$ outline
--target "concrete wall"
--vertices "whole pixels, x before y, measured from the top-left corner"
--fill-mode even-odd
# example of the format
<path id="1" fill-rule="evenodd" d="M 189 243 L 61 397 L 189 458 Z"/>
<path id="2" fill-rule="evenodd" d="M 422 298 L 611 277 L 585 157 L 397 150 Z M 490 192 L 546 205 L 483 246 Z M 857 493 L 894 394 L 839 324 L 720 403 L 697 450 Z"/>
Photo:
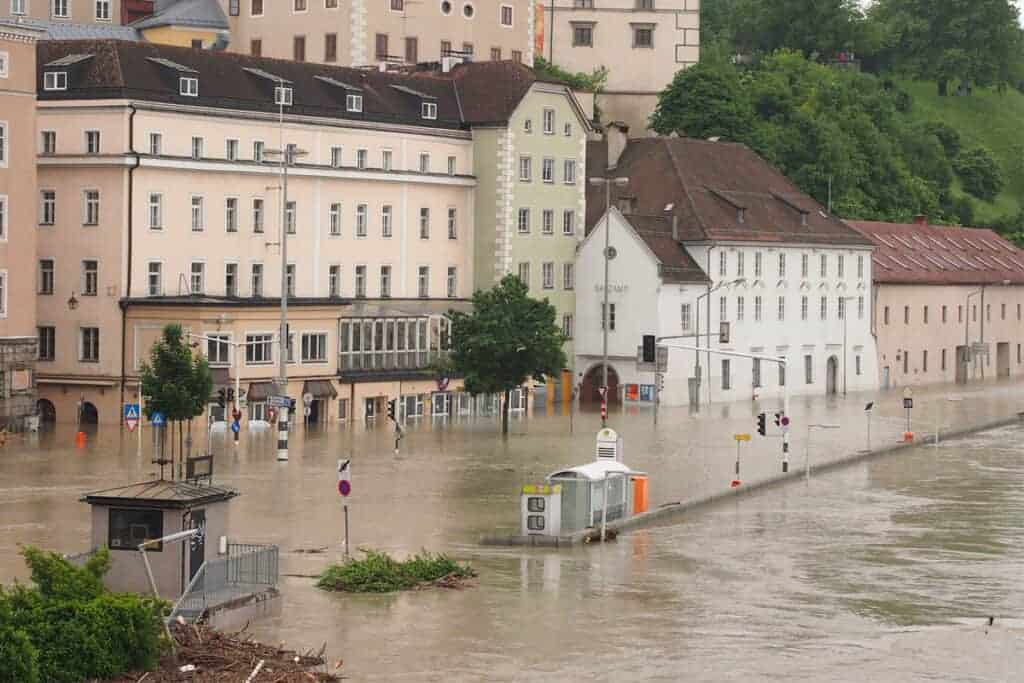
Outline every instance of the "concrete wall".
<path id="1" fill-rule="evenodd" d="M 989 348 L 989 357 L 968 359 L 966 377 L 970 381 L 1000 376 L 1014 376 L 1024 373 L 1024 350 L 1020 347 L 1024 338 L 1024 321 L 1022 315 L 1024 288 L 1017 286 L 985 286 L 983 300 L 979 286 L 898 285 L 876 284 L 877 294 L 874 309 L 879 358 L 879 384 L 884 387 L 912 386 L 956 381 L 958 376 L 958 348 L 983 341 Z M 1003 362 L 999 358 L 1000 344 L 1005 344 Z"/>

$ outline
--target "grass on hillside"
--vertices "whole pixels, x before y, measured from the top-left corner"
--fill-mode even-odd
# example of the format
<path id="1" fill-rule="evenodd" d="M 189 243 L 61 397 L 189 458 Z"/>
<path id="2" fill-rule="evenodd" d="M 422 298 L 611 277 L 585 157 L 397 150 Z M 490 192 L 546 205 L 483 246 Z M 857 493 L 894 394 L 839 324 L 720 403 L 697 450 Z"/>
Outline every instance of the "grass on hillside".
<path id="1" fill-rule="evenodd" d="M 922 121 L 943 121 L 959 131 L 964 146 L 982 145 L 988 148 L 1000 163 L 1006 182 L 1002 193 L 991 203 L 971 197 L 975 206 L 976 222 L 985 222 L 1017 212 L 1024 204 L 1024 94 L 1012 88 L 1000 93 L 993 89 L 976 88 L 970 97 L 938 96 L 936 86 L 933 82 L 903 80 L 898 84 L 912 95 L 914 103 L 913 117 Z M 953 189 L 961 192 L 958 182 Z"/>
<path id="2" fill-rule="evenodd" d="M 461 564 L 442 554 L 432 554 L 425 551 L 404 561 L 396 561 L 385 553 L 371 550 L 362 550 L 366 558 L 328 567 L 320 576 L 316 586 L 325 590 L 364 593 L 382 593 L 414 589 L 431 586 L 454 588 L 460 587 L 476 576 L 476 572 L 467 564 Z"/>

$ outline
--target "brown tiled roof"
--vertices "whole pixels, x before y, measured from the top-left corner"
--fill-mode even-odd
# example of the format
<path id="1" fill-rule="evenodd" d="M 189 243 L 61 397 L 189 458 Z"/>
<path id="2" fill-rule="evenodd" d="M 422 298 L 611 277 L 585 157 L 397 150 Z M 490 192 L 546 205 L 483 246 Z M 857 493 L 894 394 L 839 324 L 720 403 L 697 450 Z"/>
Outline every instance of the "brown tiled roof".
<path id="1" fill-rule="evenodd" d="M 679 219 L 680 237 L 686 241 L 727 241 L 826 244 L 855 246 L 872 244 L 836 217 L 828 215 L 820 204 L 802 192 L 777 169 L 743 144 L 668 137 L 631 139 L 611 175 L 629 177 L 628 187 L 612 189 L 613 198 L 632 197 L 632 210 L 641 214 L 661 214 L 670 203 Z M 589 229 L 604 213 L 605 188 L 588 186 L 587 224 Z M 601 142 L 588 145 L 588 177 L 605 176 L 604 153 L 595 148 Z"/>
<path id="2" fill-rule="evenodd" d="M 1024 285 L 1024 252 L 991 230 L 983 229 L 863 221 L 848 223 L 876 245 L 873 255 L 873 281 L 884 284 L 915 284 L 962 285 L 1011 283 Z"/>
<path id="3" fill-rule="evenodd" d="M 277 112 L 273 96 L 273 83 L 244 69 L 258 69 L 291 82 L 294 104 L 285 110 L 290 114 L 410 124 L 453 129 L 506 122 L 538 77 L 531 69 L 513 62 L 482 62 L 460 65 L 448 73 L 430 71 L 394 72 L 350 68 L 140 42 L 109 40 L 42 41 L 37 47 L 39 70 L 37 90 L 40 100 L 130 98 L 151 101 L 268 112 Z M 68 91 L 45 91 L 42 86 L 46 64 L 71 54 L 93 55 L 90 59 L 70 69 Z M 199 98 L 180 96 L 177 71 L 155 63 L 151 58 L 161 58 L 198 72 Z M 360 90 L 363 97 L 363 112 L 346 112 L 346 89 L 321 80 L 325 77 Z M 438 104 L 437 121 L 421 118 L 421 100 L 415 93 L 422 93 Z"/>
<path id="4" fill-rule="evenodd" d="M 661 216 L 651 216 L 631 214 L 622 216 L 633 228 L 637 234 L 652 251 L 660 263 L 662 281 L 670 283 L 696 283 L 703 284 L 709 281 L 703 270 L 686 250 L 679 241 L 672 237 L 672 219 Z"/>

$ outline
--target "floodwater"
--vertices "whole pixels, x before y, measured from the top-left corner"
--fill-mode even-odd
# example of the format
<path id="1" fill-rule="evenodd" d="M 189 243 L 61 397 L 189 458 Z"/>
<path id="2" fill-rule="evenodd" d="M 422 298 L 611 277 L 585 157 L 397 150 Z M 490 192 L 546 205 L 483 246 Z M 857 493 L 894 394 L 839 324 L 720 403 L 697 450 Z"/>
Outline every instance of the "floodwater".
<path id="1" fill-rule="evenodd" d="M 328 657 L 345 660 L 344 672 L 355 681 L 634 681 L 873 680 L 1015 681 L 1024 679 L 1024 427 L 1010 426 L 817 474 L 813 468 L 867 445 L 862 396 L 844 402 L 809 401 L 794 407 L 792 466 L 810 476 L 690 511 L 670 524 L 622 535 L 616 542 L 567 550 L 480 548 L 479 535 L 518 528 L 517 488 L 561 466 L 592 459 L 596 415 L 576 415 L 571 436 L 568 417 L 536 416 L 516 421 L 508 440 L 497 435 L 495 420 L 424 421 L 412 426 L 397 455 L 387 425 L 332 427 L 295 434 L 290 463 L 274 461 L 274 434 L 244 440 L 239 448 L 215 441 L 217 480 L 243 492 L 232 504 L 231 525 L 235 540 L 278 543 L 282 549 L 282 615 L 252 625 L 257 638 L 316 650 L 326 640 Z M 148 456 L 137 457 L 134 438 L 101 430 L 83 452 L 70 447 L 73 429 L 61 427 L 31 442 L 15 443 L 0 451 L 0 582 L 24 576 L 15 544 L 30 543 L 70 552 L 87 547 L 88 518 L 78 498 L 83 491 L 143 479 L 152 471 Z M 624 434 L 626 462 L 651 474 L 653 504 L 704 496 L 729 487 L 736 455 L 732 433 L 754 429 L 755 405 L 717 406 L 701 416 L 664 409 L 655 431 L 650 410 L 613 414 L 612 423 Z M 353 497 L 349 500 L 352 545 L 377 548 L 401 555 L 424 548 L 471 561 L 480 574 L 477 586 L 459 591 L 433 590 L 386 596 L 333 595 L 316 590 L 308 577 L 339 556 L 343 532 L 341 502 L 335 490 L 335 463 L 339 456 L 353 460 Z M 949 400 L 945 390 L 919 394 L 920 423 L 985 421 L 1012 415 L 1019 388 L 1007 386 Z M 779 439 L 754 439 L 741 459 L 744 485 L 779 472 Z M 871 446 L 888 445 L 905 429 L 899 395 L 876 397 Z M 805 432 L 804 424 L 839 425 Z M 326 547 L 321 555 L 295 552 Z"/>

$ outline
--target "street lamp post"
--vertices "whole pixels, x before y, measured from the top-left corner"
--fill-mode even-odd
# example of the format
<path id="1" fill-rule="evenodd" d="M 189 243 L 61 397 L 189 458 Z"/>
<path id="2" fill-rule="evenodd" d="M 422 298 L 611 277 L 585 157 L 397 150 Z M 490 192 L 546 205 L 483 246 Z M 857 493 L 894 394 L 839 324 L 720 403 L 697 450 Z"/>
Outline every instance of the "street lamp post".
<path id="1" fill-rule="evenodd" d="M 280 149 L 265 149 L 265 155 L 280 157 L 281 193 L 281 222 L 280 237 L 281 271 L 279 375 L 276 381 L 279 396 L 287 396 L 287 359 L 288 343 L 287 300 L 289 295 L 288 278 L 287 241 L 288 227 L 288 168 L 295 163 L 295 158 L 307 155 L 306 151 L 298 149 L 293 145 L 284 143 L 284 95 L 278 97 L 279 105 L 279 139 Z M 278 427 L 278 444 L 277 461 L 288 461 L 288 434 L 289 406 L 280 406 L 279 410 Z M 285 81 L 281 80 L 280 87 L 284 88 Z M 293 216 L 293 220 L 297 220 L 297 216 Z"/>
<path id="2" fill-rule="evenodd" d="M 610 208 L 611 188 L 613 184 L 621 187 L 627 185 L 629 181 L 629 177 L 595 177 L 588 180 L 592 186 L 605 186 L 605 210 L 604 221 L 605 243 L 603 255 L 604 263 L 604 285 L 602 315 L 602 330 L 603 334 L 602 349 L 602 427 L 606 426 L 607 422 L 608 380 L 608 331 L 610 321 L 609 308 L 610 234 Z"/>

